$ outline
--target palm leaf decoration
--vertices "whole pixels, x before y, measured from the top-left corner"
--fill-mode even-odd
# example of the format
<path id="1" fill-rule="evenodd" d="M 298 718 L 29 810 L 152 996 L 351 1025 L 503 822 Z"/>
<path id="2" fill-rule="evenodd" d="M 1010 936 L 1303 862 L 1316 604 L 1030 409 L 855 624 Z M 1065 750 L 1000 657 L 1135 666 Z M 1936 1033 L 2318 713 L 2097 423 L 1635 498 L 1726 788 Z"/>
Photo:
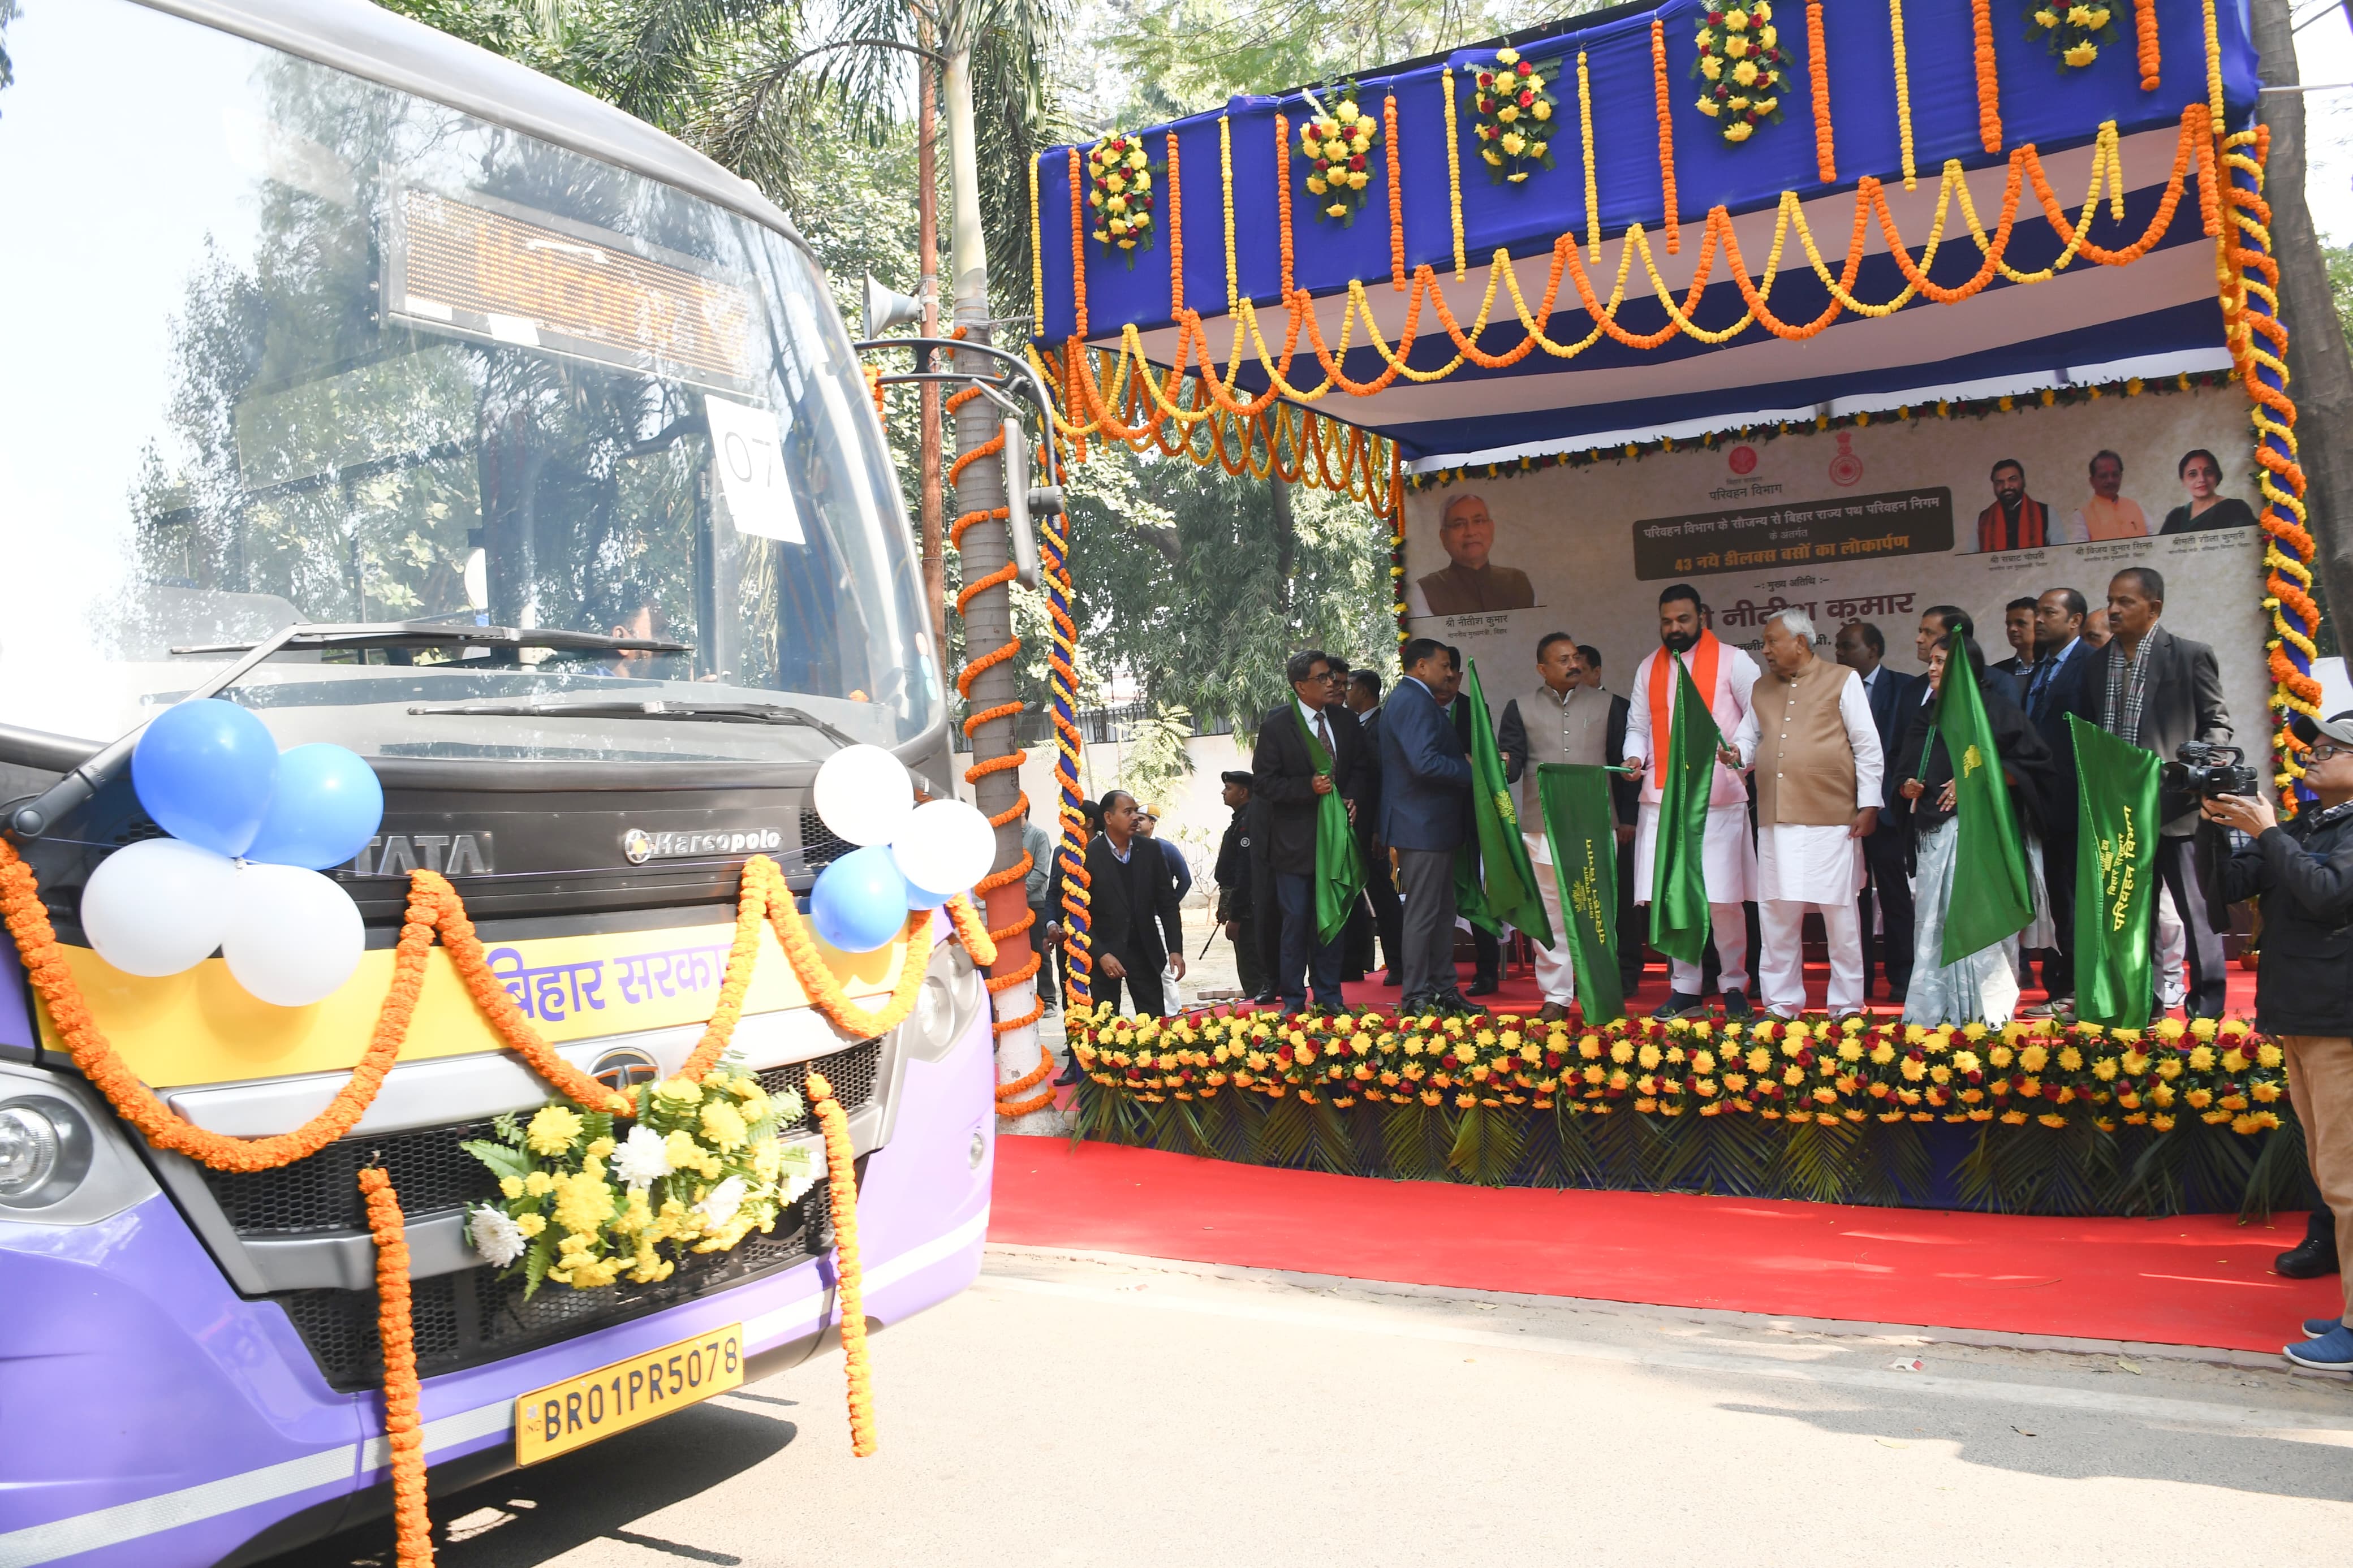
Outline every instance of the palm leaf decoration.
<path id="1" fill-rule="evenodd" d="M 2242 1222 L 2267 1217 L 2276 1210 L 2295 1210 L 2306 1205 L 2308 1166 L 2306 1136 L 2291 1107 L 2284 1100 L 2277 1103 L 2282 1118 L 2281 1126 L 2264 1138 L 2263 1149 L 2252 1163 L 2240 1209 Z"/>
<path id="2" fill-rule="evenodd" d="M 1304 1160 L 1312 1129 L 1306 1108 L 1293 1095 L 1271 1101 L 1254 1131 L 1252 1159 L 1256 1163 L 1289 1168 L 1298 1167 Z"/>
<path id="3" fill-rule="evenodd" d="M 1475 1104 L 1461 1111 L 1448 1163 L 1470 1182 L 1483 1186 L 1504 1186 L 1519 1161 L 1525 1138 L 1523 1120 L 1516 1114 L 1507 1115 L 1497 1109 Z"/>
<path id="4" fill-rule="evenodd" d="M 1314 1104 L 1306 1107 L 1308 1133 L 1304 1152 L 1306 1163 L 1310 1167 L 1337 1174 L 1356 1174 L 1357 1168 L 1355 1145 L 1343 1112 L 1324 1095 L 1319 1095 Z"/>
<path id="5" fill-rule="evenodd" d="M 1409 1102 L 1389 1104 L 1380 1118 L 1386 1167 L 1392 1175 L 1405 1180 L 1446 1181 L 1449 1159 L 1453 1144 L 1453 1131 L 1444 1109 Z"/>

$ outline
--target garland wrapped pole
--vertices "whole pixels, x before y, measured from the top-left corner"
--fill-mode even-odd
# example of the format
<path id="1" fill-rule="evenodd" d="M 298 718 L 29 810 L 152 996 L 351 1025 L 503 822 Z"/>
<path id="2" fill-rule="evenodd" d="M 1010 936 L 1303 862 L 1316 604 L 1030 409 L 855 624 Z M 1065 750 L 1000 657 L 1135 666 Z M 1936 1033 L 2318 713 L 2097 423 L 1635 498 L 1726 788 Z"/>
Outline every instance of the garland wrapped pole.
<path id="1" fill-rule="evenodd" d="M 1008 517 L 1000 413 L 990 401 L 969 390 L 951 397 L 956 455 L 950 475 L 959 509 L 953 531 L 965 577 L 957 605 L 965 626 L 967 664 L 956 678 L 975 759 L 966 773 L 977 806 L 997 828 L 995 868 L 979 886 L 998 957 L 988 983 L 997 1017 L 999 1112 L 1026 1101 L 1051 1069 L 1034 1026 L 1042 1011 L 1033 987 L 1039 961 L 1030 944 L 1025 881 L 1030 864 L 1020 837 L 1028 804 L 1017 772 L 1023 758 L 1015 728 L 1019 714 L 1009 584 L 1015 575 L 1009 531 L 996 525 Z M 978 191 L 978 157 L 973 105 L 971 37 L 962 27 L 953 29 L 944 79 L 950 156 L 955 335 L 985 344 L 990 334 L 988 277 Z M 993 369 L 980 355 L 958 355 L 957 368 L 983 376 Z M 1050 1103 L 1028 1114 L 1055 1121 Z"/>

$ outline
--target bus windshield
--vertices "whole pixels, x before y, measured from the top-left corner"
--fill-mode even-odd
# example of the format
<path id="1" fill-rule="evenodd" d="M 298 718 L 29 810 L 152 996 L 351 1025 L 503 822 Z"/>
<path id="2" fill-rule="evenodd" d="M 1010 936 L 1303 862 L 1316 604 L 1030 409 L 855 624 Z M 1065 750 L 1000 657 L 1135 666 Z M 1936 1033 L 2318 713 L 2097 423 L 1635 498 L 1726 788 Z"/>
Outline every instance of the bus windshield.
<path id="1" fill-rule="evenodd" d="M 784 234 L 650 179 L 357 77 L 120 0 L 25 7 L 6 36 L 16 76 L 0 106 L 0 298 L 10 301 L 10 374 L 0 379 L 0 544 L 10 603 L 0 621 L 0 723 L 102 742 L 220 671 L 239 647 L 292 623 L 424 624 L 400 646 L 301 646 L 272 658 L 226 695 L 257 710 L 285 745 L 326 739 L 378 757 L 650 762 L 817 758 L 836 742 L 798 723 L 731 721 L 797 710 L 858 740 L 897 745 L 933 727 L 944 707 L 899 493 L 851 348 L 812 260 Z M 466 627 L 552 628 L 593 639 L 495 636 L 470 644 Z M 655 649 L 596 647 L 594 638 L 673 645 Z"/>

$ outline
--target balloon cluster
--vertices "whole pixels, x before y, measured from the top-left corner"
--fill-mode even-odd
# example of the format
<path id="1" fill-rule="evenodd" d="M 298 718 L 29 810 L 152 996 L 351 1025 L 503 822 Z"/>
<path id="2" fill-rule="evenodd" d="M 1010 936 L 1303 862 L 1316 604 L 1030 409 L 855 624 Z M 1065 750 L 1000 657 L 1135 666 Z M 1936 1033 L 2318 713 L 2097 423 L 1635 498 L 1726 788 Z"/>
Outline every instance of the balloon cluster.
<path id="1" fill-rule="evenodd" d="M 342 746 L 313 742 L 280 753 L 267 728 L 249 711 L 224 700 L 207 699 L 178 702 L 150 722 L 132 754 L 132 784 L 142 806 L 172 837 L 134 842 L 99 865 L 82 892 L 81 924 L 96 952 L 115 969 L 159 977 L 188 970 L 218 949 L 237 983 L 264 1002 L 289 1007 L 307 1005 L 336 992 L 356 969 L 365 944 L 362 917 L 348 893 L 320 870 L 353 859 L 379 829 L 384 804 L 380 783 L 362 757 Z"/>
<path id="2" fill-rule="evenodd" d="M 834 753 L 820 768 L 813 786 L 813 804 L 826 827 L 839 838 L 861 847 L 828 864 L 813 885 L 810 915 L 822 940 L 841 952 L 864 952 L 883 947 L 901 931 L 910 912 L 937 908 L 952 894 L 968 889 L 988 872 L 996 854 L 996 835 L 987 817 L 970 804 L 951 798 L 914 805 L 913 784 L 905 767 L 887 749 L 857 743 Z"/>

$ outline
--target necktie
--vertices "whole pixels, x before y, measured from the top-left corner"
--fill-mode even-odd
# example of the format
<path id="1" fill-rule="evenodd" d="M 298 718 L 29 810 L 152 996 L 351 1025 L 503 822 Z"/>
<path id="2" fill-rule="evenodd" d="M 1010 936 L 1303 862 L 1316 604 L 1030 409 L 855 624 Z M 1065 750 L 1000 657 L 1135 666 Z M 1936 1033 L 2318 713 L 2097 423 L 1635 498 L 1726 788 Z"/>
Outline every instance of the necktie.
<path id="1" fill-rule="evenodd" d="M 1316 717 L 1318 736 L 1327 753 L 1335 757 L 1333 737 L 1329 727 L 1327 715 L 1319 710 Z"/>
<path id="2" fill-rule="evenodd" d="M 2030 684 L 2026 706 L 2030 716 L 2040 720 L 2042 701 L 2050 679 L 2057 666 L 2057 656 L 2053 655 L 2041 661 Z"/>

